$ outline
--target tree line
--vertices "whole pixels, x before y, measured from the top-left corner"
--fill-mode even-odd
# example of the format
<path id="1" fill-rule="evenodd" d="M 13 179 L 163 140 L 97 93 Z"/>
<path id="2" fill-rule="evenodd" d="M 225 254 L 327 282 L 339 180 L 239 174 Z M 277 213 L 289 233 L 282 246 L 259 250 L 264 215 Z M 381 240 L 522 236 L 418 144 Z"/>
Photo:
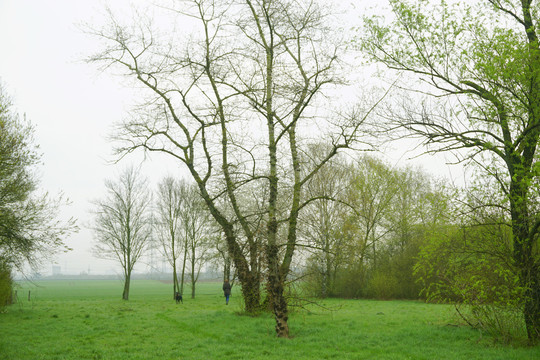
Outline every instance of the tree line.
<path id="1" fill-rule="evenodd" d="M 197 281 L 204 266 L 213 262 L 223 254 L 212 249 L 219 247 L 220 233 L 210 216 L 195 185 L 184 180 L 177 180 L 170 176 L 166 177 L 158 184 L 157 191 L 152 192 L 147 179 L 134 167 L 125 168 L 119 175 L 117 179 L 105 181 L 106 194 L 103 198 L 93 201 L 93 213 L 94 219 L 92 225 L 95 241 L 93 249 L 94 256 L 115 261 L 121 266 L 124 284 L 122 299 L 129 300 L 131 278 L 135 265 L 152 250 L 156 249 L 169 264 L 172 269 L 173 296 L 177 293 L 183 294 L 185 284 L 189 278 L 191 290 L 191 297 L 195 298 Z"/>

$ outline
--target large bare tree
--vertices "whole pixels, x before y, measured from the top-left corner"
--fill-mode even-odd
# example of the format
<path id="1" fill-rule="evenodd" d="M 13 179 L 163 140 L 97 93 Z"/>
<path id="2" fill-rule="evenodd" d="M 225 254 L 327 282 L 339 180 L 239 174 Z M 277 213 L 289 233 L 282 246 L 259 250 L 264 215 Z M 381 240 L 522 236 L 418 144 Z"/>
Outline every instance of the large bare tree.
<path id="1" fill-rule="evenodd" d="M 275 315 L 277 336 L 289 337 L 288 310 L 284 287 L 297 245 L 297 227 L 300 210 L 312 200 L 305 197 L 302 190 L 310 178 L 342 148 L 349 148 L 358 141 L 358 131 L 368 110 L 343 117 L 329 111 L 335 88 L 344 85 L 340 64 L 342 43 L 330 26 L 328 13 L 317 1 L 293 0 L 240 0 L 222 1 L 192 0 L 172 3 L 166 10 L 176 18 L 196 25 L 198 31 L 188 36 L 174 31 L 177 27 L 174 23 L 165 30 L 173 36 L 168 37 L 149 21 L 140 18 L 122 25 L 118 17 L 112 17 L 108 27 L 90 31 L 105 41 L 103 51 L 91 57 L 90 61 L 100 63 L 104 68 L 113 67 L 148 89 L 146 101 L 135 116 L 120 127 L 118 137 L 124 141 L 118 150 L 123 154 L 139 149 L 168 154 L 184 164 L 199 187 L 200 193 L 210 212 L 221 228 L 238 274 L 247 312 L 257 312 L 260 301 L 260 252 L 265 252 L 268 295 Z M 263 212 L 265 223 L 264 233 L 252 220 L 260 215 L 242 201 L 248 191 L 255 188 L 263 189 L 266 196 Z M 323 137 L 331 144 L 326 153 L 315 161 L 303 162 L 301 154 L 305 153 L 308 142 L 316 142 Z"/>
<path id="2" fill-rule="evenodd" d="M 124 170 L 120 175 L 117 181 L 105 180 L 106 194 L 104 198 L 93 202 L 95 207 L 93 211 L 95 217 L 93 227 L 96 243 L 93 249 L 95 256 L 118 261 L 122 268 L 124 284 L 122 299 L 127 301 L 129 297 L 131 275 L 135 265 L 142 255 L 144 250 L 149 243 L 152 232 L 151 194 L 148 189 L 146 179 L 141 177 L 133 166 Z"/>

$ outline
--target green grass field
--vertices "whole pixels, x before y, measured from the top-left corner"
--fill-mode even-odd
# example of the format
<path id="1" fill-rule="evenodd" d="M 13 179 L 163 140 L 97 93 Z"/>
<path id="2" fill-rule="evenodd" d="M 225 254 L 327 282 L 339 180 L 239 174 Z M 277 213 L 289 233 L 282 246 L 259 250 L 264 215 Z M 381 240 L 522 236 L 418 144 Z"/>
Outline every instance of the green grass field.
<path id="1" fill-rule="evenodd" d="M 240 315 L 240 296 L 234 292 L 229 306 L 225 306 L 220 283 L 200 283 L 196 299 L 185 298 L 183 304 L 177 305 L 172 299 L 171 285 L 149 280 L 137 280 L 133 282 L 129 301 L 121 301 L 122 285 L 120 281 L 79 281 L 45 281 L 32 285 L 24 282 L 18 290 L 18 302 L 0 314 L 0 359 L 330 359 L 540 359 L 540 348 L 513 347 L 497 344 L 488 336 L 464 326 L 455 326 L 458 322 L 449 306 L 402 301 L 326 300 L 321 304 L 333 311 L 311 306 L 312 312 L 294 310 L 289 321 L 293 339 L 277 339 L 274 334 L 274 322 L 271 314 L 264 314 L 256 318 Z M 31 289 L 31 300 L 26 299 Z"/>

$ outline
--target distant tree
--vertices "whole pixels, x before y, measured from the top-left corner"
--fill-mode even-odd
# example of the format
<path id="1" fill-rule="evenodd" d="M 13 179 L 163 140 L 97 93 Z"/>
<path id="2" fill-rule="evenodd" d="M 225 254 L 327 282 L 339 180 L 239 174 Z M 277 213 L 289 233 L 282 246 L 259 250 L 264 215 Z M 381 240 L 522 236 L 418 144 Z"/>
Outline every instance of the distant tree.
<path id="1" fill-rule="evenodd" d="M 179 182 L 172 177 L 165 177 L 158 185 L 156 203 L 156 219 L 155 224 L 158 236 L 157 240 L 164 255 L 173 269 L 173 295 L 177 292 L 182 293 L 179 282 L 178 273 L 178 261 L 181 256 L 185 245 L 181 238 L 182 224 L 181 213 L 184 206 L 185 199 L 181 193 L 181 186 Z"/>
<path id="2" fill-rule="evenodd" d="M 355 161 L 353 178 L 349 191 L 348 198 L 354 209 L 354 220 L 357 224 L 358 233 L 356 254 L 360 263 L 370 261 L 372 269 L 377 267 L 377 247 L 387 236 L 390 230 L 387 219 L 391 212 L 392 206 L 399 191 L 397 176 L 397 172 L 386 163 L 375 157 L 365 155 L 360 157 Z"/>
<path id="3" fill-rule="evenodd" d="M 308 197 L 319 199 L 310 203 L 301 217 L 301 239 L 306 242 L 305 247 L 309 254 L 307 258 L 307 283 L 311 291 L 320 296 L 368 297 L 377 298 L 419 298 L 420 287 L 416 284 L 413 270 L 417 255 L 430 229 L 446 221 L 448 202 L 444 184 L 419 170 L 408 168 L 395 168 L 374 156 L 365 154 L 351 161 L 335 158 L 324 166 L 306 187 Z"/>
<path id="4" fill-rule="evenodd" d="M 180 182 L 179 194 L 182 199 L 182 205 L 179 212 L 179 216 L 181 221 L 181 228 L 180 237 L 183 241 L 184 253 L 184 263 L 182 273 L 182 282 L 181 289 L 183 289 L 184 275 L 185 268 L 187 264 L 190 277 L 191 293 L 191 297 L 195 299 L 196 290 L 196 286 L 201 270 L 209 258 L 210 247 L 212 243 L 211 239 L 215 234 L 216 229 L 207 208 L 204 203 L 200 195 L 199 190 L 195 183 L 189 183 L 185 181 Z"/>
<path id="5" fill-rule="evenodd" d="M 129 296 L 131 275 L 135 264 L 139 260 L 150 241 L 152 232 L 151 196 L 146 179 L 141 177 L 133 166 L 122 171 L 117 181 L 105 180 L 106 194 L 104 198 L 93 202 L 95 208 L 93 209 L 94 217 L 93 227 L 96 243 L 93 249 L 95 256 L 118 261 L 123 271 L 124 286 L 122 299 L 128 300 Z"/>
<path id="6" fill-rule="evenodd" d="M 343 257 L 347 247 L 346 242 L 347 238 L 344 234 L 343 229 L 352 212 L 351 207 L 346 204 L 347 189 L 351 184 L 351 176 L 352 172 L 351 165 L 345 162 L 343 158 L 335 158 L 323 167 L 306 185 L 306 196 L 310 198 L 320 198 L 308 205 L 299 218 L 299 236 L 301 240 L 300 246 L 308 255 L 308 283 L 311 291 L 320 297 L 334 296 L 336 276 L 340 267 L 344 265 Z M 311 151 L 322 151 L 326 147 L 321 145 Z"/>
<path id="7" fill-rule="evenodd" d="M 47 194 L 38 194 L 39 182 L 36 173 L 36 168 L 39 164 L 41 156 L 38 152 L 38 146 L 34 144 L 33 129 L 30 123 L 21 119 L 12 109 L 12 104 L 3 86 L 0 85 L 0 267 L 1 277 L 5 282 L 11 279 L 10 273 L 14 268 L 23 271 L 25 266 L 37 267 L 42 259 L 49 259 L 57 252 L 70 250 L 64 243 L 64 237 L 78 229 L 73 218 L 66 221 L 58 220 L 60 207 L 66 203 L 60 195 L 57 199 L 52 198 Z"/>

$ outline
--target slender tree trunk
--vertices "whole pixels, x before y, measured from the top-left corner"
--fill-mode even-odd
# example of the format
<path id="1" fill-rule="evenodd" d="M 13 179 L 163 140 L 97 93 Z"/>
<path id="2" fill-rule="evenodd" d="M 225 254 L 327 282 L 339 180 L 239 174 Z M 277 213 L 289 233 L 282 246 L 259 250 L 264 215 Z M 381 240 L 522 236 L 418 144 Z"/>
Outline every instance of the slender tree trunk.
<path id="1" fill-rule="evenodd" d="M 332 273 L 331 266 L 331 259 L 329 245 L 329 240 L 327 239 L 325 246 L 325 255 L 324 253 L 325 261 L 325 269 L 324 290 L 325 288 L 324 296 L 325 298 L 329 296 L 331 291 L 331 271 Z"/>
<path id="2" fill-rule="evenodd" d="M 195 267 L 196 263 L 195 262 L 195 248 L 193 245 L 192 247 L 191 270 L 191 298 L 194 299 L 195 297 L 195 290 L 196 282 Z"/>
<path id="3" fill-rule="evenodd" d="M 181 278 L 180 287 L 180 294 L 183 295 L 183 291 L 185 279 L 185 273 L 187 254 L 187 244 L 185 244 L 184 256 L 182 266 Z"/>
<path id="4" fill-rule="evenodd" d="M 123 293 L 122 298 L 124 300 L 129 300 L 130 282 L 130 280 L 131 272 L 128 272 L 125 276 Z"/>
<path id="5" fill-rule="evenodd" d="M 173 298 L 175 298 L 176 292 L 179 292 L 178 281 L 176 265 L 176 261 L 174 258 L 173 263 Z"/>

